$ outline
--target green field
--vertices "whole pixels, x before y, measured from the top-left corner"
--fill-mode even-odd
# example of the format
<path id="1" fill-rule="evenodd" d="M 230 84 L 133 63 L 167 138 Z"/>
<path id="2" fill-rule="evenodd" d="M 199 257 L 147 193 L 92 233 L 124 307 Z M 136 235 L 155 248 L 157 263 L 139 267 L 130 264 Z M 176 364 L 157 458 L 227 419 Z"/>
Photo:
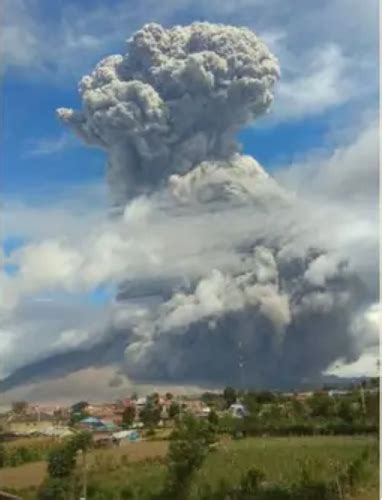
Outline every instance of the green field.
<path id="1" fill-rule="evenodd" d="M 252 466 L 256 466 L 263 470 L 269 480 L 282 483 L 289 483 L 295 480 L 302 464 L 313 471 L 317 479 L 324 479 L 332 474 L 343 464 L 348 462 L 357 457 L 361 450 L 366 446 L 372 446 L 375 441 L 371 438 L 355 437 L 281 437 L 279 438 L 250 438 L 231 442 L 226 446 L 222 446 L 220 451 L 209 456 L 202 471 L 202 475 L 216 480 L 226 477 L 226 471 L 229 467 L 230 478 L 234 483 L 244 471 Z"/>
<path id="2" fill-rule="evenodd" d="M 311 471 L 313 476 L 318 479 L 334 478 L 341 468 L 357 457 L 368 446 L 374 451 L 364 481 L 362 488 L 375 494 L 376 500 L 378 485 L 378 467 L 377 444 L 375 439 L 366 437 L 299 437 L 297 438 L 249 438 L 235 441 L 227 440 L 221 442 L 218 449 L 209 455 L 195 481 L 195 492 L 206 483 L 216 487 L 222 479 L 232 484 L 237 484 L 244 472 L 254 466 L 263 470 L 268 481 L 291 485 L 300 475 L 302 466 Z M 163 463 L 151 463 L 147 461 L 142 463 L 128 464 L 114 463 L 108 471 L 94 470 L 91 475 L 96 484 L 129 485 L 141 492 L 139 497 L 144 498 L 146 492 L 152 493 L 159 490 L 163 482 L 165 467 Z"/>
<path id="3" fill-rule="evenodd" d="M 358 456 L 366 448 L 370 448 L 372 452 L 357 500 L 378 498 L 378 459 L 376 438 L 368 437 L 285 437 L 282 438 L 263 437 L 238 440 L 222 440 L 216 450 L 210 453 L 194 481 L 194 495 L 197 499 L 197 490 L 207 483 L 213 487 L 217 486 L 222 479 L 236 485 L 245 471 L 255 466 L 265 472 L 267 481 L 290 485 L 299 478 L 302 466 L 311 471 L 315 478 L 320 479 L 334 478 L 341 468 Z M 127 445 L 121 454 L 122 449 L 98 451 L 96 460 L 91 460 L 91 469 L 89 473 L 89 499 L 117 499 L 121 497 L 109 495 L 123 486 L 130 486 L 135 492 L 137 498 L 144 500 L 146 496 L 159 491 L 163 484 L 165 472 L 165 457 L 158 453 L 150 459 L 150 442 L 142 442 Z M 23 498 L 28 499 L 36 498 L 31 488 L 28 492 L 24 489 Z M 141 460 L 136 461 L 136 455 L 142 452 L 142 445 L 146 448 Z M 91 492 L 95 489 L 104 490 L 104 496 L 96 495 Z M 152 443 L 153 448 L 158 447 L 158 443 Z M 20 485 L 23 479 L 20 475 Z M 19 474 L 23 474 L 21 467 Z"/>

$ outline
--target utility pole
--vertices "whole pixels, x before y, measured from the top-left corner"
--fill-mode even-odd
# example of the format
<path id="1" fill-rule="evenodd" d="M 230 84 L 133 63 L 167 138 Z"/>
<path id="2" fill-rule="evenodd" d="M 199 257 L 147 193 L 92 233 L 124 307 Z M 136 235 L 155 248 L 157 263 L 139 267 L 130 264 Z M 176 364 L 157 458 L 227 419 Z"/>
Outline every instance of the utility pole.
<path id="1" fill-rule="evenodd" d="M 364 389 L 362 384 L 361 382 L 360 389 L 361 402 L 362 406 L 363 414 L 366 415 L 366 409 L 365 398 Z"/>
<path id="2" fill-rule="evenodd" d="M 80 500 L 87 500 L 87 455 L 86 450 L 80 450 L 80 451 L 82 455 L 82 494 Z"/>
<path id="3" fill-rule="evenodd" d="M 239 374 L 240 380 L 239 385 L 241 390 L 244 391 L 245 387 L 244 372 L 244 359 L 242 347 L 242 342 L 241 339 L 238 343 L 238 356 Z"/>

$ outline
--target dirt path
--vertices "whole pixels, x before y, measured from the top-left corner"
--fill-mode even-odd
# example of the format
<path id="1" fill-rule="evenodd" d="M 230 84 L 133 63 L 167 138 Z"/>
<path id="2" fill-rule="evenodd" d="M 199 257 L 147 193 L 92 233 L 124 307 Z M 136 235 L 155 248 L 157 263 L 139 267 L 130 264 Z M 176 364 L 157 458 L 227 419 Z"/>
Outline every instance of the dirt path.
<path id="1" fill-rule="evenodd" d="M 35 462 L 33 463 L 25 464 L 21 466 L 0 469 L 0 487 L 17 488 L 25 488 L 33 486 L 38 486 L 44 478 L 46 473 L 46 462 Z"/>

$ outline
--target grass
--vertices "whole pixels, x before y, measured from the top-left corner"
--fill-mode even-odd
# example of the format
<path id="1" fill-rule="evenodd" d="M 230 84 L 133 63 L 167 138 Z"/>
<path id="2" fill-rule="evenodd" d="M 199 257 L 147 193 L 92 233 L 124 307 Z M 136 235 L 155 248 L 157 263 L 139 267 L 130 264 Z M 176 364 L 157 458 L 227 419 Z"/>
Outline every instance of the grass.
<path id="1" fill-rule="evenodd" d="M 197 488 L 206 482 L 212 486 L 217 486 L 221 480 L 228 480 L 233 485 L 238 483 L 243 473 L 254 466 L 263 470 L 269 481 L 284 484 L 292 484 L 301 474 L 302 465 L 313 472 L 315 479 L 329 479 L 335 477 L 340 468 L 359 456 L 365 446 L 376 447 L 376 440 L 369 437 L 323 437 L 273 438 L 249 438 L 235 441 L 227 440 L 221 442 L 219 449 L 209 455 L 195 482 Z M 144 490 L 152 493 L 158 490 L 163 483 L 165 464 L 157 461 L 151 463 L 132 463 L 125 465 L 116 463 L 108 470 L 95 470 L 90 474 L 97 482 L 118 485 L 130 485 L 133 489 L 144 484 Z M 377 458 L 368 470 L 367 485 L 367 490 L 377 491 L 378 483 L 378 465 Z"/>
<path id="2" fill-rule="evenodd" d="M 368 468 L 363 489 L 353 500 L 373 500 L 378 498 L 378 476 L 377 443 L 375 438 L 369 437 L 268 437 L 248 438 L 240 440 L 223 440 L 218 449 L 209 455 L 195 482 L 195 488 L 207 483 L 215 487 L 222 479 L 227 480 L 234 486 L 245 471 L 254 466 L 263 470 L 268 481 L 286 484 L 291 484 L 300 476 L 302 465 L 314 473 L 315 478 L 328 479 L 334 477 L 338 470 L 355 458 L 368 446 L 375 449 L 373 461 Z M 128 485 L 141 492 L 139 498 L 145 499 L 145 493 L 158 491 L 163 483 L 165 468 L 165 456 L 168 444 L 164 441 L 144 442 L 132 443 L 120 448 L 92 451 L 89 457 L 89 483 L 112 486 Z M 0 487 L 26 488 L 41 482 L 45 473 L 44 463 L 39 462 L 7 470 L 0 470 Z M 22 497 L 27 500 L 35 498 L 31 490 Z"/>
<path id="3" fill-rule="evenodd" d="M 357 457 L 366 445 L 376 443 L 372 438 L 358 437 L 280 437 L 268 438 L 251 438 L 234 441 L 221 446 L 220 451 L 209 456 L 201 472 L 201 476 L 207 477 L 214 482 L 225 478 L 227 469 L 229 468 L 231 481 L 235 482 L 247 470 L 253 466 L 261 468 L 270 481 L 286 484 L 293 482 L 301 469 L 302 463 L 309 469 L 313 470 L 317 479 L 324 479 L 330 477 L 340 465 L 348 462 Z"/>
<path id="4" fill-rule="evenodd" d="M 164 441 L 142 441 L 135 443 L 129 443 L 123 446 L 117 448 L 93 450 L 89 453 L 88 460 L 90 471 L 98 476 L 101 471 L 107 475 L 111 475 L 113 471 L 119 471 L 126 476 L 126 469 L 129 473 L 132 464 L 138 462 L 151 461 L 163 458 L 167 454 L 168 443 Z M 32 486 L 38 486 L 42 482 L 46 475 L 46 462 L 42 461 L 39 461 L 15 467 L 6 467 L 0 470 L 0 487 L 19 488 L 26 488 Z"/>

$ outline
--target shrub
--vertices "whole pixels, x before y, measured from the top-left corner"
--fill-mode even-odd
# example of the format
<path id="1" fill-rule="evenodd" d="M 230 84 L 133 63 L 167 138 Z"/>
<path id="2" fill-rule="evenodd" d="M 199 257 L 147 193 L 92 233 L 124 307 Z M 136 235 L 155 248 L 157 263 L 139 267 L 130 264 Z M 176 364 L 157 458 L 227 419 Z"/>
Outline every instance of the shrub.
<path id="1" fill-rule="evenodd" d="M 70 483 L 65 479 L 54 477 L 56 478 L 50 477 L 43 483 L 38 492 L 37 497 L 40 500 L 67 500 L 68 496 L 70 492 Z"/>
<path id="2" fill-rule="evenodd" d="M 240 486 L 241 491 L 245 494 L 254 494 L 258 493 L 260 486 L 261 482 L 265 479 L 265 474 L 260 470 L 254 467 L 247 471 L 247 472 L 242 478 Z"/>
<path id="3" fill-rule="evenodd" d="M 1 468 L 6 466 L 7 458 L 7 454 L 5 446 L 2 444 L 0 444 L 0 468 Z"/>
<path id="4" fill-rule="evenodd" d="M 48 459 L 48 473 L 51 478 L 66 478 L 70 476 L 73 472 L 75 468 L 76 462 L 76 452 L 68 445 L 59 447 L 51 452 Z"/>
<path id="5" fill-rule="evenodd" d="M 171 436 L 171 440 L 168 455 L 168 465 L 167 494 L 169 498 L 187 498 L 191 481 L 195 473 L 201 466 L 208 453 L 210 444 L 214 441 L 214 435 L 209 424 L 206 422 L 198 420 L 191 416 L 187 415 L 178 422 L 176 427 Z"/>

